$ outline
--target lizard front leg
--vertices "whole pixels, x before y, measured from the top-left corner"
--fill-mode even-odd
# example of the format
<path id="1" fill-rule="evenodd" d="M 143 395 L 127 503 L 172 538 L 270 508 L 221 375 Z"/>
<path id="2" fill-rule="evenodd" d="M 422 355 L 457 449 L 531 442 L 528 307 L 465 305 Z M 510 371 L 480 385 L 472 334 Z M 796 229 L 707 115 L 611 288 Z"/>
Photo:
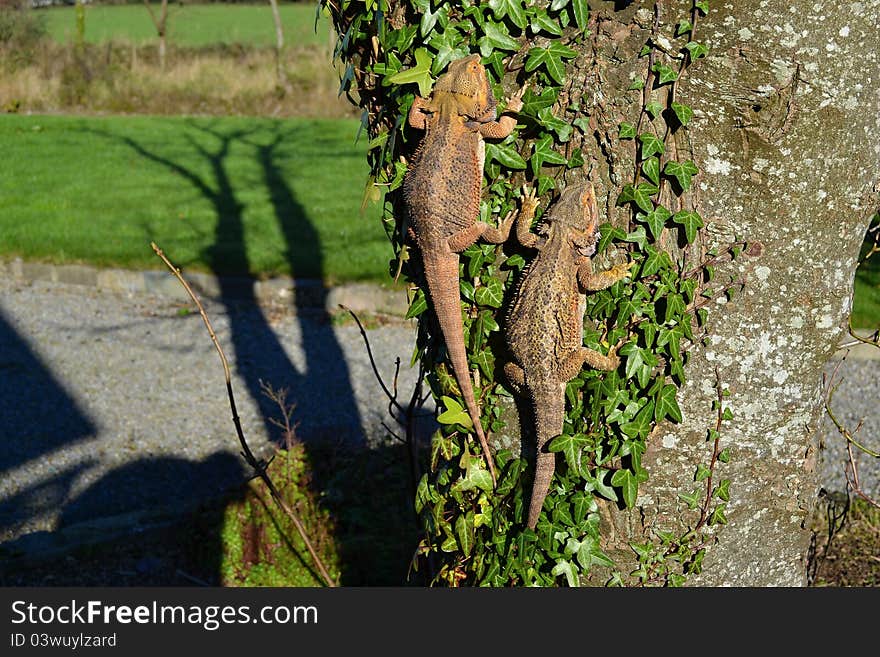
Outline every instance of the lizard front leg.
<path id="1" fill-rule="evenodd" d="M 577 376 L 581 369 L 584 363 L 586 363 L 595 369 L 610 371 L 616 369 L 619 364 L 619 358 L 612 348 L 607 356 L 586 347 L 582 347 L 566 355 L 558 365 L 556 375 L 560 381 L 567 382 Z"/>
<path id="2" fill-rule="evenodd" d="M 478 126 L 478 130 L 484 138 L 497 139 L 504 138 L 511 134 L 517 123 L 517 119 L 506 114 L 496 121 L 489 121 Z M 517 113 L 522 109 L 523 105 L 522 97 L 527 87 L 523 87 L 510 98 L 505 109 L 505 112 Z"/>
<path id="3" fill-rule="evenodd" d="M 496 244 L 503 243 L 508 239 L 511 228 L 513 224 L 514 216 L 511 211 L 505 218 L 499 227 L 494 227 L 482 221 L 478 221 L 452 235 L 448 238 L 447 243 L 451 251 L 458 253 L 475 243 L 479 239 L 481 238 L 488 242 Z"/>
<path id="4" fill-rule="evenodd" d="M 531 226 L 538 204 L 537 196 L 535 189 L 529 186 L 523 186 L 522 204 L 516 224 L 516 232 L 517 240 L 524 246 L 530 248 L 538 248 L 541 241 L 540 237 L 531 232 Z"/>
<path id="5" fill-rule="evenodd" d="M 577 277 L 582 292 L 595 291 L 606 289 L 618 281 L 626 277 L 633 263 L 631 262 L 615 265 L 610 269 L 597 273 L 592 272 L 591 260 L 587 259 L 579 265 Z"/>
<path id="6" fill-rule="evenodd" d="M 522 367 L 513 362 L 507 362 L 503 369 L 509 383 L 516 394 L 521 395 L 523 394 L 525 383 L 525 373 Z"/>
<path id="7" fill-rule="evenodd" d="M 408 116 L 408 122 L 411 127 L 422 130 L 426 128 L 428 116 L 434 112 L 433 108 L 430 101 L 419 96 L 416 96 L 410 109 Z"/>

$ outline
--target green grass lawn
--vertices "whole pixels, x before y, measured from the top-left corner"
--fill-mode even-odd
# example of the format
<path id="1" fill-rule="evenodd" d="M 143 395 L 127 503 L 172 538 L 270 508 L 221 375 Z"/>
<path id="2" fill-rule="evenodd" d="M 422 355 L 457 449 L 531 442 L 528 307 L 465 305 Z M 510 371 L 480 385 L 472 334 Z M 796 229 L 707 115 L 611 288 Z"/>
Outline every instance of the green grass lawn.
<path id="1" fill-rule="evenodd" d="M 857 269 L 855 279 L 852 318 L 852 323 L 855 328 L 862 328 L 875 329 L 880 327 L 880 252 L 873 254 Z M 873 242 L 873 236 L 877 233 L 869 233 L 862 250 L 862 258 L 867 254 Z M 875 215 L 872 225 L 880 225 L 880 216 Z"/>
<path id="2" fill-rule="evenodd" d="M 194 47 L 224 43 L 238 43 L 251 46 L 275 46 L 274 24 L 269 3 L 251 5 L 198 5 L 169 3 L 169 44 Z M 141 43 L 155 41 L 156 32 L 146 7 L 140 3 L 129 5 L 86 5 L 85 39 L 92 43 L 101 43 L 114 39 Z M 300 45 L 328 43 L 329 21 L 322 16 L 315 33 L 316 2 L 279 5 L 285 33 L 285 43 Z M 74 7 L 53 7 L 41 11 L 46 17 L 49 34 L 60 43 L 68 43 L 74 40 L 76 20 Z M 154 0 L 152 4 L 158 17 L 160 3 Z"/>
<path id="3" fill-rule="evenodd" d="M 289 275 L 304 278 L 321 278 L 330 283 L 357 280 L 386 281 L 392 251 L 381 226 L 376 205 L 360 210 L 367 172 L 365 139 L 355 144 L 356 120 L 282 120 L 241 118 L 81 117 L 0 115 L 0 255 L 57 262 L 83 262 L 132 268 L 161 268 L 149 245 L 155 240 L 179 266 L 224 274 Z"/>

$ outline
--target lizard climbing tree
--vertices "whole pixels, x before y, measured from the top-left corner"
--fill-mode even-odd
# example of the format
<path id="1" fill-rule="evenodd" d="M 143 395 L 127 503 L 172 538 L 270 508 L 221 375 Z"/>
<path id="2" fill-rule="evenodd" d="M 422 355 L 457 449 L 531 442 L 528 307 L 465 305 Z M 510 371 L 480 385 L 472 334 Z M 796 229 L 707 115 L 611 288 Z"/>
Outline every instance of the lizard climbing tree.
<path id="1" fill-rule="evenodd" d="M 431 443 L 430 466 L 415 499 L 426 532 L 420 553 L 434 583 L 499 585 L 598 584 L 801 585 L 809 537 L 805 524 L 816 494 L 816 428 L 822 409 L 821 375 L 851 307 L 852 282 L 859 246 L 878 203 L 877 98 L 880 86 L 880 0 L 834 6 L 796 0 L 614 2 L 495 0 L 485 3 L 434 0 L 321 0 L 339 34 L 336 56 L 344 66 L 340 90 L 362 109 L 362 128 L 369 139 L 367 199 L 376 203 L 396 254 L 388 274 L 412 282 L 410 316 L 419 319 L 416 357 L 427 367 L 442 427 Z M 600 221 L 593 258 L 597 273 L 622 262 L 632 263 L 605 288 L 581 286 L 585 313 L 582 347 L 620 360 L 601 360 L 602 367 L 558 368 L 553 385 L 564 386 L 565 417 L 561 433 L 541 443 L 543 454 L 555 454 L 555 472 L 537 517 L 527 518 L 535 464 L 534 428 L 511 394 L 517 385 L 503 375 L 513 358 L 505 341 L 510 301 L 536 251 L 506 237 L 510 219 L 531 196 L 538 208 L 534 231 L 540 236 L 566 188 L 584 183 L 592 186 Z M 495 120 L 515 117 L 516 129 L 484 131 L 472 148 L 484 171 L 471 222 L 497 240 L 456 239 L 462 332 L 470 381 L 454 371 L 433 308 L 402 188 L 419 161 L 417 148 L 427 137 L 419 128 L 443 112 L 434 93 L 453 63 L 478 54 L 493 95 L 481 116 L 457 113 L 463 132 Z M 419 170 L 420 181 L 441 180 L 453 193 L 459 176 L 452 157 L 447 167 Z M 497 477 L 494 482 L 483 457 L 473 409 L 487 437 Z M 462 396 L 469 384 L 476 404 Z M 502 115 L 512 98 L 516 111 Z"/>

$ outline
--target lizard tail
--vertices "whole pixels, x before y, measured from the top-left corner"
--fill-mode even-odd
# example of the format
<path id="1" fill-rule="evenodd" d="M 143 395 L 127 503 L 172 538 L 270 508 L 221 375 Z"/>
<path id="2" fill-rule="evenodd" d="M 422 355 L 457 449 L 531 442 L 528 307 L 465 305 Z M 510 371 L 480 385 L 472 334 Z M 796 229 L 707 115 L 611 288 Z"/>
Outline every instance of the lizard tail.
<path id="1" fill-rule="evenodd" d="M 497 481 L 493 458 L 480 419 L 480 412 L 475 400 L 467 359 L 461 316 L 458 267 L 458 255 L 453 258 L 433 262 L 425 261 L 423 265 L 429 293 L 446 347 L 456 381 L 463 397 L 467 411 L 480 442 L 494 485 Z"/>
<path id="2" fill-rule="evenodd" d="M 529 505 L 527 527 L 534 530 L 541 513 L 555 470 L 556 453 L 545 451 L 546 442 L 562 433 L 564 424 L 564 386 L 560 391 L 559 386 L 540 386 L 537 391 L 532 391 L 533 401 L 532 407 L 535 419 L 537 458 L 531 498 Z"/>

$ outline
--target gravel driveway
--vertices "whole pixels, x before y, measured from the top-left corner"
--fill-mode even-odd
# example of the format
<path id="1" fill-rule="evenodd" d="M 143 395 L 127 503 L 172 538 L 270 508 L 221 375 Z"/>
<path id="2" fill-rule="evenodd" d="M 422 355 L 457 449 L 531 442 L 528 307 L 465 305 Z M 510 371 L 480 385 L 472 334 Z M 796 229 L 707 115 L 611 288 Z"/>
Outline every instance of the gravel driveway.
<path id="1" fill-rule="evenodd" d="M 81 285 L 25 281 L 0 277 L 0 437 L 4 446 L 0 460 L 0 544 L 32 532 L 46 532 L 85 521 L 146 508 L 208 498 L 241 480 L 245 473 L 230 416 L 221 365 L 200 317 L 168 296 L 118 293 Z M 386 437 L 387 403 L 374 378 L 358 328 L 351 322 L 330 321 L 325 312 L 268 312 L 250 304 L 206 302 L 209 315 L 234 370 L 234 389 L 243 427 L 254 450 L 266 454 L 278 433 L 270 418 L 281 418 L 276 407 L 260 392 L 260 380 L 289 389 L 300 438 L 367 443 Z M 841 420 L 852 427 L 864 418 L 860 437 L 874 450 L 880 449 L 880 360 L 849 357 L 837 372 L 843 380 L 833 403 Z M 415 337 L 413 323 L 396 320 L 368 330 L 376 362 L 390 381 L 397 356 L 404 363 L 398 380 L 401 392 L 410 392 L 416 373 L 408 368 Z M 822 472 L 823 484 L 833 490 L 844 490 L 845 444 L 833 430 L 828 430 Z M 880 494 L 877 460 L 860 456 L 862 485 L 873 494 Z"/>

